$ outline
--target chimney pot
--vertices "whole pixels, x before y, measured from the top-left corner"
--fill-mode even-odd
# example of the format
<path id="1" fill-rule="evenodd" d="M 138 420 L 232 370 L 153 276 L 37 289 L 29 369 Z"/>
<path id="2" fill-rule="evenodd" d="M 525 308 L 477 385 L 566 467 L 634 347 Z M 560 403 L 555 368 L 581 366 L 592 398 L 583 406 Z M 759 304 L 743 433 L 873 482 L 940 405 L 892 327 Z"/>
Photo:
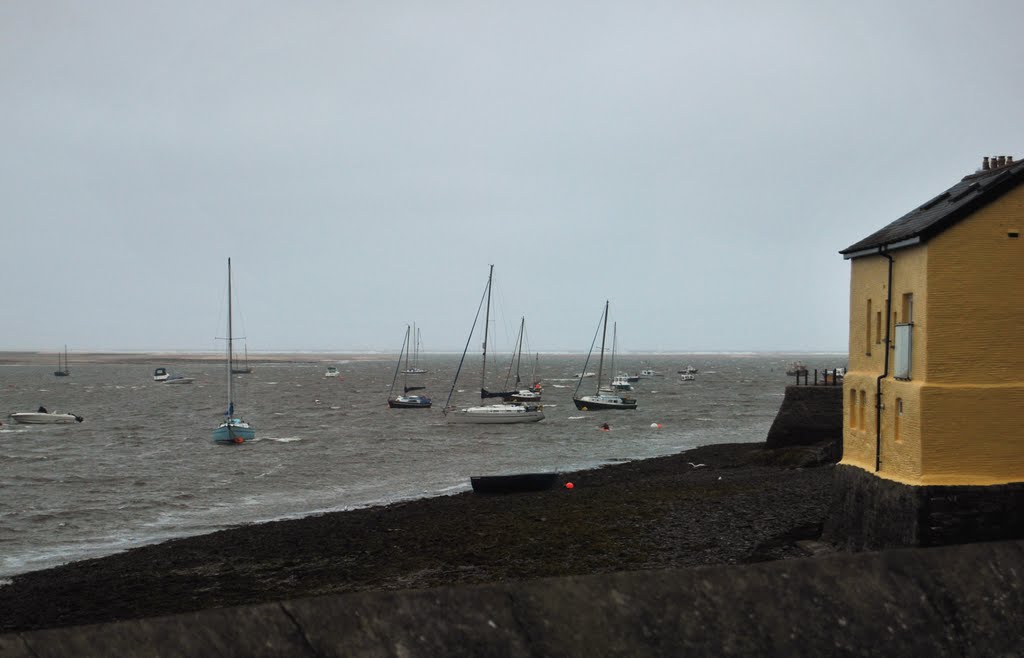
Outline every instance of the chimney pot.
<path id="1" fill-rule="evenodd" d="M 986 171 L 990 169 L 989 159 L 988 155 L 983 158 L 982 171 Z"/>
<path id="2" fill-rule="evenodd" d="M 1012 164 L 1014 160 L 1012 155 L 1008 155 L 1007 158 L 1007 165 L 1008 165 Z"/>
<path id="3" fill-rule="evenodd" d="M 1006 156 L 1002 155 L 1000 156 L 999 157 L 999 166 L 1001 167 L 1005 166 L 1006 162 Z"/>

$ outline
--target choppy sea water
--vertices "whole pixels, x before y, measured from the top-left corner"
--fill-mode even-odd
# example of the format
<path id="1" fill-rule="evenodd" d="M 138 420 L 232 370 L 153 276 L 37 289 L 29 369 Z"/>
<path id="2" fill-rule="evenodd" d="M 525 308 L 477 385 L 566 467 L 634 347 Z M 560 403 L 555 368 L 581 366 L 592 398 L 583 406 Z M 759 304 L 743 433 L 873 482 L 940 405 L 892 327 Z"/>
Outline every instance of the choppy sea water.
<path id="1" fill-rule="evenodd" d="M 225 377 L 222 363 L 201 363 L 133 365 L 71 364 L 71 377 L 54 378 L 51 367 L 0 365 L 0 578 L 173 538 L 205 533 L 232 526 L 466 491 L 472 475 L 525 471 L 570 470 L 675 453 L 709 443 L 763 441 L 782 400 L 792 354 L 631 356 L 618 360 L 624 373 L 653 367 L 660 375 L 636 383 L 637 411 L 580 412 L 571 399 L 584 356 L 541 355 L 537 374 L 544 384 L 545 421 L 515 425 L 447 425 L 441 412 L 459 359 L 455 356 L 426 356 L 421 363 L 429 372 L 409 379 L 424 383 L 435 404 L 431 410 L 392 410 L 385 405 L 396 363 L 384 359 L 337 362 L 341 378 L 324 378 L 326 363 L 254 363 L 254 373 L 236 376 L 236 410 L 257 429 L 257 440 L 238 446 L 214 445 L 209 438 L 225 406 Z M 7 413 L 34 410 L 40 405 L 85 416 L 81 425 L 14 425 Z M 453 403 L 475 403 L 479 365 L 467 360 Z M 151 380 L 157 365 L 196 378 L 193 385 L 166 385 Z M 834 368 L 840 356 L 801 357 L 810 368 Z M 691 365 L 699 370 L 694 381 L 680 381 L 677 371 Z M 581 393 L 592 393 L 597 380 L 584 379 Z M 610 432 L 598 427 L 608 421 Z"/>

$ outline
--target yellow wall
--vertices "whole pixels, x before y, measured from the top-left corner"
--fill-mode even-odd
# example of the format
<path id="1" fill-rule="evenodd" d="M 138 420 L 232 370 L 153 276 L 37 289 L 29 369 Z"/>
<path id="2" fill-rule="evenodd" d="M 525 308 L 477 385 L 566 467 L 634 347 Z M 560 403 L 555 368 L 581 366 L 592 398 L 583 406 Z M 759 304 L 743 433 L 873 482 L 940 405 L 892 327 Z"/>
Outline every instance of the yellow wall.
<path id="1" fill-rule="evenodd" d="M 901 315 L 903 293 L 914 293 L 912 374 L 908 381 L 896 381 L 891 374 L 895 365 L 890 349 L 889 375 L 882 383 L 880 476 L 912 484 L 989 484 L 1024 481 L 1024 425 L 1018 417 L 1024 406 L 1024 349 L 1019 340 L 1024 334 L 1024 238 L 1007 238 L 1008 230 L 1024 231 L 1024 185 L 923 244 L 890 252 L 894 260 L 890 335 L 895 336 L 892 313 Z M 844 462 L 875 472 L 876 444 L 876 378 L 883 372 L 885 349 L 875 342 L 878 309 L 883 311 L 882 330 L 883 335 L 888 261 L 879 255 L 853 259 L 851 266 L 849 372 L 844 382 Z M 860 392 L 866 393 L 865 421 L 861 423 Z M 866 312 L 867 299 L 873 300 L 870 320 Z"/>

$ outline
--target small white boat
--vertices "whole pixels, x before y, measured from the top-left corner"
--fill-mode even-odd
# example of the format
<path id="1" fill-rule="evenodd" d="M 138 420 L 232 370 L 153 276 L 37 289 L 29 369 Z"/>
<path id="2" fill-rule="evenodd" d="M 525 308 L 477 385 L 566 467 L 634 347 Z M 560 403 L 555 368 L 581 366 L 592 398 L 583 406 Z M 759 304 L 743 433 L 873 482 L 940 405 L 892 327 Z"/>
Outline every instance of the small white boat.
<path id="1" fill-rule="evenodd" d="M 574 379 L 589 378 L 595 377 L 597 373 L 590 371 L 580 374 L 578 373 L 573 376 Z"/>
<path id="2" fill-rule="evenodd" d="M 446 417 L 448 423 L 503 424 L 537 422 L 544 419 L 543 407 L 536 405 L 507 403 L 469 407 L 464 409 L 449 411 Z"/>
<path id="3" fill-rule="evenodd" d="M 658 376 L 661 376 L 661 374 L 652 369 L 643 369 L 640 373 L 640 377 L 645 378 L 650 378 Z"/>
<path id="4" fill-rule="evenodd" d="M 808 368 L 800 361 L 794 361 L 787 367 L 786 374 L 787 376 L 802 375 L 806 375 L 808 372 Z"/>
<path id="5" fill-rule="evenodd" d="M 153 377 L 154 381 L 162 382 L 167 380 L 170 376 L 169 372 L 163 367 L 160 367 L 155 369 Z"/>
<path id="6" fill-rule="evenodd" d="M 68 424 L 78 422 L 82 422 L 85 418 L 69 413 L 63 413 L 49 412 L 42 408 L 36 412 L 20 412 L 10 414 L 11 419 L 18 423 L 25 424 Z"/>
<path id="7" fill-rule="evenodd" d="M 633 391 L 633 386 L 628 380 L 628 375 L 621 374 L 612 379 L 611 385 L 612 389 L 623 391 Z"/>
<path id="8" fill-rule="evenodd" d="M 690 373 L 684 373 L 680 375 L 680 381 L 693 381 L 696 379 L 694 374 Z"/>
<path id="9" fill-rule="evenodd" d="M 336 377 L 340 376 L 340 373 L 336 367 L 332 366 L 328 366 L 325 373 L 324 377 Z"/>
<path id="10" fill-rule="evenodd" d="M 509 400 L 517 402 L 540 402 L 542 398 L 542 391 L 537 383 L 536 388 L 531 388 L 519 389 L 509 396 Z"/>

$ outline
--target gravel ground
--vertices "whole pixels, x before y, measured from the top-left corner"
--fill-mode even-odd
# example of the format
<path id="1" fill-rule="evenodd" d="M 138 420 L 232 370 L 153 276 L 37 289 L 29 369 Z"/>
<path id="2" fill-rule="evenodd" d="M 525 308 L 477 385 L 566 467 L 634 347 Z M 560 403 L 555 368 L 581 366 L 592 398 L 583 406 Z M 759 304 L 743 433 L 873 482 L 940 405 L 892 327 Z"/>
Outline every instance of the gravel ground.
<path id="1" fill-rule="evenodd" d="M 816 465 L 807 451 L 768 451 L 762 442 L 705 446 L 681 454 L 560 475 L 555 488 L 547 491 L 502 495 L 463 494 L 237 528 L 135 549 L 124 553 L 17 576 L 0 590 L 0 632 L 95 623 L 342 592 L 417 588 L 612 572 L 744 563 L 806 556 L 794 542 L 818 537 L 830 503 L 833 465 Z"/>

